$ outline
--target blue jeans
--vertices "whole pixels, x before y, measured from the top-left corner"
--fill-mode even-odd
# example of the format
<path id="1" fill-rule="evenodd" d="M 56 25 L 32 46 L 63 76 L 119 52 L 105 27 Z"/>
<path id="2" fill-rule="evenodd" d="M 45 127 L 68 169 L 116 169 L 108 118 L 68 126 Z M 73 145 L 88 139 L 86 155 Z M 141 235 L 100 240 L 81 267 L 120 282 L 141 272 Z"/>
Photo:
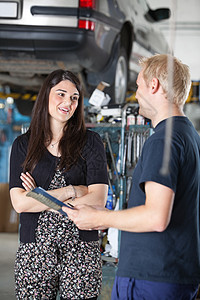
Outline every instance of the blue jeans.
<path id="1" fill-rule="evenodd" d="M 175 284 L 171 283 L 155 282 L 143 280 L 139 280 L 132 278 L 124 277 L 120 277 L 116 276 L 115 281 L 113 286 L 111 300 L 195 300 L 197 293 L 198 289 L 198 285 L 194 284 Z"/>

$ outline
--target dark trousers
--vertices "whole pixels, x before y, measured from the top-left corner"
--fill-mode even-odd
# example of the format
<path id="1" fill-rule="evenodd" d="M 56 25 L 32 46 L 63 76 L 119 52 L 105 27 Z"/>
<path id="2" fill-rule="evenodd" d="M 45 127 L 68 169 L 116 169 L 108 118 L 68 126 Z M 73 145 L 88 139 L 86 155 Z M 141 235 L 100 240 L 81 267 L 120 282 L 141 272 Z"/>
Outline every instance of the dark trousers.
<path id="1" fill-rule="evenodd" d="M 121 277 L 116 276 L 112 292 L 111 300 L 170 300 L 195 300 L 197 293 L 198 289 L 198 285 L 194 284 L 175 284 L 171 283 L 155 282 L 143 280 L 138 280 L 133 278 Z"/>

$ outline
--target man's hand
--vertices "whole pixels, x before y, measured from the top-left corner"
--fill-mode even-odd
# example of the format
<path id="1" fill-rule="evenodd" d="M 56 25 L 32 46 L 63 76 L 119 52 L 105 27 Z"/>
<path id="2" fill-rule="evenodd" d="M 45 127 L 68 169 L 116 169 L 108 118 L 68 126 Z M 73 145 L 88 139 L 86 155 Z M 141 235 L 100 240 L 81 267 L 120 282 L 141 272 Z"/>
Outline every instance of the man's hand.
<path id="1" fill-rule="evenodd" d="M 86 230 L 96 230 L 105 229 L 105 227 L 102 227 L 102 222 L 103 214 L 108 211 L 106 208 L 90 206 L 88 205 L 76 205 L 73 210 L 69 208 L 63 207 L 62 208 L 67 214 L 69 218 L 70 219 L 76 224 L 79 229 Z"/>

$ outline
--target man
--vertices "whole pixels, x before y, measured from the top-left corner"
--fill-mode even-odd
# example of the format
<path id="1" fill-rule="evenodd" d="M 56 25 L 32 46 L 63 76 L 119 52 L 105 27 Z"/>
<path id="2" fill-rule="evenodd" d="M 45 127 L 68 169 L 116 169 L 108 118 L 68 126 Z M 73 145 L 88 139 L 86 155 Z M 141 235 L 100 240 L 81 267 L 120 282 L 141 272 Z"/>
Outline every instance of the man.
<path id="1" fill-rule="evenodd" d="M 138 87 L 136 95 L 139 105 L 139 113 L 153 122 L 154 134 L 149 137 L 143 147 L 142 153 L 132 177 L 132 186 L 127 209 L 119 211 L 98 210 L 89 206 L 79 206 L 74 210 L 65 210 L 79 228 L 84 229 L 107 227 L 114 227 L 122 230 L 120 252 L 118 269 L 112 293 L 112 299 L 157 300 L 185 300 L 195 299 L 200 279 L 200 239 L 199 224 L 200 172 L 200 137 L 191 123 L 184 114 L 183 108 L 189 92 L 191 81 L 188 67 L 174 57 L 166 55 L 157 55 L 140 60 L 141 70 L 138 76 L 137 83 Z"/>

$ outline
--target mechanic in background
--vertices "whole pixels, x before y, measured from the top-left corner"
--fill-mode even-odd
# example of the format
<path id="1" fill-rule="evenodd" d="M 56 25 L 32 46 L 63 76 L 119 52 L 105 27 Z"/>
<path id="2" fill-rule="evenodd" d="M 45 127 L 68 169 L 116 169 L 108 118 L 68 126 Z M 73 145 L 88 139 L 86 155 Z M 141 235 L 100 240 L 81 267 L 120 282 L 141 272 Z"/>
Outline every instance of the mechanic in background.
<path id="1" fill-rule="evenodd" d="M 175 57 L 166 55 L 156 55 L 149 58 L 145 58 L 140 61 L 141 69 L 137 81 L 138 88 L 136 95 L 139 105 L 139 113 L 145 117 L 151 119 L 154 130 L 154 134 L 150 136 L 143 146 L 142 154 L 134 171 L 132 179 L 132 186 L 127 209 L 120 211 L 99 210 L 84 205 L 76 207 L 74 211 L 64 209 L 80 229 L 87 229 L 107 227 L 113 227 L 122 230 L 120 252 L 118 269 L 112 293 L 112 299 L 157 300 L 188 300 L 195 299 L 200 281 L 200 243 L 199 222 L 200 174 L 200 138 L 192 124 L 184 114 L 183 108 L 189 92 L 191 83 L 189 68 Z M 169 131 L 167 137 L 165 131 Z M 170 146 L 167 152 L 164 151 Z"/>

